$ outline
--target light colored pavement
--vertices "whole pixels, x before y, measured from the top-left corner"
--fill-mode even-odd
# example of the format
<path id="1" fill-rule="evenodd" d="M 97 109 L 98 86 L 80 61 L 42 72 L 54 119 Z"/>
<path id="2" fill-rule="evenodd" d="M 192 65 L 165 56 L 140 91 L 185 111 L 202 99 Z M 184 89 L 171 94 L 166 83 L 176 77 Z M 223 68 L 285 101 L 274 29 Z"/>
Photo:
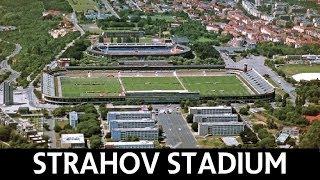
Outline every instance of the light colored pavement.
<path id="1" fill-rule="evenodd" d="M 166 135 L 166 143 L 169 147 L 174 148 L 197 148 L 197 143 L 195 138 L 189 128 L 187 123 L 183 118 L 181 114 L 176 112 L 171 112 L 173 113 L 160 113 L 156 118 L 158 122 L 162 127 L 164 132 Z"/>
<path id="2" fill-rule="evenodd" d="M 135 1 L 131 0 L 128 1 L 131 2 L 139 11 L 143 11 Z"/>
<path id="3" fill-rule="evenodd" d="M 75 12 L 74 11 L 71 15 L 70 19 L 73 24 L 78 31 L 79 31 L 81 35 L 82 37 L 85 33 L 85 32 L 78 23 L 78 20 Z"/>
<path id="4" fill-rule="evenodd" d="M 16 80 L 20 75 L 20 73 L 12 69 L 10 65 L 8 64 L 8 60 L 12 58 L 18 54 L 19 54 L 22 48 L 20 44 L 15 44 L 15 49 L 10 55 L 5 58 L 5 60 L 1 61 L 0 64 L 0 68 L 3 69 L 7 70 L 11 72 L 11 74 L 7 80 L 5 81 L 11 82 L 15 82 Z M 2 89 L 2 86 L 1 87 Z"/>
<path id="5" fill-rule="evenodd" d="M 253 68 L 259 73 L 262 75 L 268 74 L 273 81 L 287 93 L 288 93 L 292 100 L 294 101 L 296 98 L 295 87 L 291 84 L 285 81 L 283 77 L 280 76 L 269 67 L 265 65 L 265 59 L 267 58 L 260 56 L 250 56 L 249 58 L 245 58 L 238 62 L 239 65 L 242 66 L 245 64 L 247 64 L 249 68 Z"/>
<path id="6" fill-rule="evenodd" d="M 230 47 L 215 47 L 219 52 L 226 65 L 226 68 L 243 68 L 245 64 L 247 64 L 249 69 L 250 68 L 254 68 L 257 72 L 263 76 L 263 75 L 268 74 L 273 81 L 284 91 L 289 94 L 290 97 L 293 102 L 296 98 L 295 87 L 291 84 L 285 81 L 283 77 L 280 76 L 269 67 L 265 65 L 265 62 L 266 58 L 262 56 L 252 56 L 243 59 L 238 62 L 234 62 L 227 54 L 226 51 Z"/>
<path id="7" fill-rule="evenodd" d="M 50 126 L 49 127 L 50 131 L 45 131 L 44 134 L 48 136 L 49 136 L 50 140 L 51 139 L 50 148 L 56 148 L 56 143 L 57 141 L 54 129 L 55 124 L 55 120 L 51 118 L 52 119 L 46 119 L 45 122 L 46 123 Z"/>

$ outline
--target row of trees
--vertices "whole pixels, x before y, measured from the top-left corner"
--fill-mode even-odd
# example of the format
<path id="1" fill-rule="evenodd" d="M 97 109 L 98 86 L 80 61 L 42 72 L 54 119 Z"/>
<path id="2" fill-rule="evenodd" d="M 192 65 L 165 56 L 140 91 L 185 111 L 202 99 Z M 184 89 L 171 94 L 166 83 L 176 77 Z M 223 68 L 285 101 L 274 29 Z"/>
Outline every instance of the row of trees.
<path id="1" fill-rule="evenodd" d="M 178 56 L 173 56 L 169 58 L 168 61 L 174 65 L 223 65 L 224 63 L 222 59 L 214 57 L 212 58 L 201 59 L 200 57 L 196 57 L 195 59 L 190 59 Z M 205 54 L 204 52 L 203 54 Z"/>
<path id="2" fill-rule="evenodd" d="M 260 42 L 262 43 L 258 43 L 256 48 L 247 51 L 251 54 L 258 55 L 262 55 L 272 59 L 273 55 L 294 55 L 313 54 L 320 54 L 320 45 L 316 44 L 308 45 L 301 46 L 303 47 L 296 48 L 292 46 L 286 45 L 282 43 L 268 42 Z"/>
<path id="3" fill-rule="evenodd" d="M 27 138 L 24 137 L 17 132 L 15 130 L 8 126 L 4 126 L 0 125 L 0 141 L 5 142 L 3 143 L 0 142 L 0 148 L 24 148 L 22 149 L 31 148 L 35 148 L 39 146 L 39 145 L 28 142 Z M 1 144 L 4 144 L 4 146 L 1 146 Z"/>

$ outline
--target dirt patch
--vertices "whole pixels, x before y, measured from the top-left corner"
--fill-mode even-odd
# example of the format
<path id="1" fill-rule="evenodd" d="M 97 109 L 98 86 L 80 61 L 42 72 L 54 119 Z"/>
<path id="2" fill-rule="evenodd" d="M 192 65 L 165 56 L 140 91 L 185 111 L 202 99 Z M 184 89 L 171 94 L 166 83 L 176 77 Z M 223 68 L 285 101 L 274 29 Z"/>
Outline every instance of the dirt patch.
<path id="1" fill-rule="evenodd" d="M 305 116 L 305 117 L 309 123 L 311 123 L 315 121 L 320 121 L 320 114 L 316 115 L 318 116 Z"/>

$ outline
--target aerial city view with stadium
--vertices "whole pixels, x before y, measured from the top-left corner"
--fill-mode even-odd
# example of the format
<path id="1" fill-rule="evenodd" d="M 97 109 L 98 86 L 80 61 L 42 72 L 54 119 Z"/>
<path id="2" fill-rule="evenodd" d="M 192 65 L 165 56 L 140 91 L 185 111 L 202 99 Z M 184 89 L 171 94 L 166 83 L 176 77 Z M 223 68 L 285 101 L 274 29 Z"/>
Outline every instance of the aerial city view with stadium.
<path id="1" fill-rule="evenodd" d="M 0 78 L 1 82 L 0 101 L 0 148 L 47 148 L 51 149 L 74 148 L 99 149 L 163 149 L 190 148 L 194 149 L 237 148 L 320 148 L 320 2 L 315 0 L 165 0 L 23 0 L 0 0 Z"/>

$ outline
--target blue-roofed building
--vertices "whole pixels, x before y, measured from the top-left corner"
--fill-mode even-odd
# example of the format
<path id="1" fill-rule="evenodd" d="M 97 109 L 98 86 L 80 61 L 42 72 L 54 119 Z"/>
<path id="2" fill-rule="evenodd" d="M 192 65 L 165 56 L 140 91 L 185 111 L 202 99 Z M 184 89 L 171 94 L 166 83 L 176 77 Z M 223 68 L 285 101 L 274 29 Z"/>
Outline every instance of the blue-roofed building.
<path id="1" fill-rule="evenodd" d="M 106 149 L 153 149 L 155 146 L 153 141 L 134 141 L 132 142 L 107 142 L 104 144 Z"/>
<path id="2" fill-rule="evenodd" d="M 209 134 L 220 136 L 232 136 L 239 135 L 244 129 L 245 124 L 242 122 L 236 122 L 230 121 L 232 122 L 217 122 L 203 123 L 199 123 L 198 126 L 198 134 L 201 136 L 205 136 Z"/>
<path id="3" fill-rule="evenodd" d="M 144 128 L 116 128 L 111 131 L 111 137 L 113 141 L 124 141 L 129 138 L 132 137 L 136 137 L 140 140 L 144 140 L 153 141 L 158 140 L 158 136 L 159 132 L 158 128 L 152 127 L 146 127 Z"/>
<path id="4" fill-rule="evenodd" d="M 226 114 L 194 114 L 193 118 L 193 122 L 199 122 L 197 123 L 208 122 L 228 122 L 233 121 L 237 122 L 238 120 L 238 114 L 224 113 Z"/>
<path id="5" fill-rule="evenodd" d="M 109 122 L 113 120 L 122 120 L 145 119 L 151 119 L 152 117 L 152 115 L 150 111 L 116 111 L 112 112 L 108 112 L 107 117 L 107 119 Z"/>
<path id="6" fill-rule="evenodd" d="M 69 122 L 70 126 L 72 126 L 73 128 L 77 128 L 76 127 L 78 123 L 78 113 L 74 111 L 73 111 L 69 113 Z"/>
<path id="7" fill-rule="evenodd" d="M 111 131 L 116 128 L 137 128 L 154 127 L 155 125 L 155 121 L 152 119 L 133 119 L 129 120 L 113 120 L 109 122 L 109 127 L 110 131 Z"/>
<path id="8" fill-rule="evenodd" d="M 279 144 L 284 144 L 286 142 L 290 135 L 286 133 L 282 133 L 277 137 L 276 142 Z"/>

